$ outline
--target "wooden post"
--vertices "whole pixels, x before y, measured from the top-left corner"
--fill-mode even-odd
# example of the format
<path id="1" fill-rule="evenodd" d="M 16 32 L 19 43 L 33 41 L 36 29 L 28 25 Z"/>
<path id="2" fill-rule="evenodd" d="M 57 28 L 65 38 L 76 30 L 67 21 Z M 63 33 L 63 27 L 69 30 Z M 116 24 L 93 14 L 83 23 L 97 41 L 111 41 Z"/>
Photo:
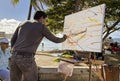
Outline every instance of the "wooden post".
<path id="1" fill-rule="evenodd" d="M 67 81 L 66 80 L 68 76 L 66 74 L 65 77 L 63 81 Z"/>
<path id="2" fill-rule="evenodd" d="M 94 51 L 94 63 L 96 59 L 96 53 Z"/>
<path id="3" fill-rule="evenodd" d="M 91 81 L 92 69 L 92 64 L 90 58 L 91 60 L 91 53 L 89 53 L 89 59 L 88 57 L 89 67 L 89 81 Z"/>
<path id="4" fill-rule="evenodd" d="M 103 72 L 102 73 L 104 81 L 119 81 L 119 67 L 118 66 L 114 66 L 104 65 L 102 68 Z"/>
<path id="5" fill-rule="evenodd" d="M 87 56 L 88 58 L 89 70 L 89 81 L 91 81 L 92 69 L 92 63 L 90 59 L 91 59 L 91 52 L 86 53 L 89 55 Z M 75 50 L 74 52 L 77 54 L 77 52 Z M 95 61 L 95 60 L 94 59 L 94 61 Z"/>

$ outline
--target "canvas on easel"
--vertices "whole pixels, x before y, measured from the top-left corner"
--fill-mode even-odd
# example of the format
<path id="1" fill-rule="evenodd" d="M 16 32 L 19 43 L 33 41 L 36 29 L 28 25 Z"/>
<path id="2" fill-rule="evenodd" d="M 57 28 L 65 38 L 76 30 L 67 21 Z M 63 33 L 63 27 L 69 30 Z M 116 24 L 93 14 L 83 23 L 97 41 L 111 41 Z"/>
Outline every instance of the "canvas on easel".
<path id="1" fill-rule="evenodd" d="M 64 32 L 62 32 L 68 36 L 68 37 L 64 43 L 62 45 L 62 49 L 65 50 L 82 51 L 88 52 L 89 54 L 89 59 L 88 57 L 89 65 L 89 81 L 91 81 L 91 66 L 92 68 L 90 60 L 91 52 L 101 52 L 102 50 L 102 38 L 103 28 L 105 12 L 105 4 L 101 4 L 103 5 L 100 5 L 90 8 L 86 10 L 85 10 L 75 13 L 65 16 L 64 25 Z M 64 81 L 65 81 L 67 77 L 65 77 Z"/>
<path id="2" fill-rule="evenodd" d="M 86 10 L 85 10 L 75 13 L 65 16 L 64 27 L 64 34 L 65 34 L 68 36 L 67 40 L 63 43 L 62 48 L 63 46 L 63 50 L 76 50 L 80 51 L 97 52 L 101 52 L 102 48 L 102 38 L 103 26 L 104 22 L 105 10 L 105 4 L 101 4 L 103 5 L 99 5 L 88 9 Z"/>

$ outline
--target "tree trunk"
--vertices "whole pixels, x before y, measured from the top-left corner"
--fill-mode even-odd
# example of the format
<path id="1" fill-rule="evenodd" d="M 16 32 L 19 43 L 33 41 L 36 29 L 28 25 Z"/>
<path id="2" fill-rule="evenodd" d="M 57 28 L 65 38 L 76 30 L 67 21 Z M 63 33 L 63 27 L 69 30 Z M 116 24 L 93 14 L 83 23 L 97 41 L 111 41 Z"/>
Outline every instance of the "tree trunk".
<path id="1" fill-rule="evenodd" d="M 74 12 L 82 11 L 83 8 L 85 4 L 85 0 L 75 0 L 75 7 Z"/>
<path id="2" fill-rule="evenodd" d="M 110 34 L 110 32 L 114 27 L 115 29 L 116 24 L 117 26 L 119 22 L 120 24 L 120 18 L 110 27 L 108 27 L 106 33 L 103 38 L 103 42 Z M 117 31 L 116 29 L 115 31 Z M 118 29 L 119 29 L 119 28 L 118 27 Z"/>
<path id="3" fill-rule="evenodd" d="M 79 8 L 80 0 L 75 0 L 75 7 L 74 12 L 80 11 L 79 10 Z"/>
<path id="4" fill-rule="evenodd" d="M 103 38 L 103 42 L 109 35 L 109 32 L 107 32 Z"/>
<path id="5" fill-rule="evenodd" d="M 32 0 L 30 2 L 29 11 L 27 20 L 28 19 L 29 21 L 31 17 L 32 7 Z"/>

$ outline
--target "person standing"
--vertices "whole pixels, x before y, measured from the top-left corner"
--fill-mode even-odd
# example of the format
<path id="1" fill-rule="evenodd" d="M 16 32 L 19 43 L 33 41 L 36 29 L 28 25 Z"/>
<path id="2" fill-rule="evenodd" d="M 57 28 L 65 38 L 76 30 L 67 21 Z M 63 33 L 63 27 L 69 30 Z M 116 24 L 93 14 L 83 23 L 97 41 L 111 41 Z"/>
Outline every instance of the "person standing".
<path id="1" fill-rule="evenodd" d="M 4 80 L 5 81 L 10 81 L 10 76 L 9 67 L 8 60 L 10 56 L 11 56 L 10 51 L 8 48 L 9 43 L 8 39 L 4 38 L 0 39 L 0 79 Z"/>
<path id="2" fill-rule="evenodd" d="M 114 41 L 112 37 L 107 37 L 109 38 L 106 38 L 105 42 L 108 47 L 109 47 L 111 43 L 114 43 Z"/>
<path id="3" fill-rule="evenodd" d="M 103 43 L 103 46 L 105 53 L 111 53 L 110 46 L 111 43 L 114 43 L 114 41 L 112 37 L 109 37 L 105 39 Z"/>
<path id="4" fill-rule="evenodd" d="M 59 38 L 53 35 L 48 29 L 45 24 L 46 22 L 46 20 L 47 16 L 45 12 L 41 11 L 36 11 L 36 13 L 34 15 L 34 21 L 32 21 L 28 20 L 23 23 L 19 25 L 14 34 L 11 40 L 12 56 L 10 60 L 10 75 L 11 81 L 22 81 L 20 80 L 27 81 L 37 81 L 38 79 L 38 75 L 37 68 L 34 57 L 36 50 L 38 48 L 39 42 L 40 44 L 43 38 L 44 37 L 45 37 L 51 41 L 56 43 L 60 43 L 65 41 L 67 37 L 65 34 L 62 38 Z"/>

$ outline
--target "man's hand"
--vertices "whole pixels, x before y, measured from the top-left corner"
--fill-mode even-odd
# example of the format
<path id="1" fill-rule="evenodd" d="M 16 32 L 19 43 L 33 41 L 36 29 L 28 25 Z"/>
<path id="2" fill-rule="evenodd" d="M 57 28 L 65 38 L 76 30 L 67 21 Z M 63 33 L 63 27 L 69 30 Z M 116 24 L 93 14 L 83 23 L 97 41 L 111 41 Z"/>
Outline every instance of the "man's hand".
<path id="1" fill-rule="evenodd" d="M 65 33 L 63 37 L 64 39 L 68 39 L 66 38 L 68 37 Z"/>

